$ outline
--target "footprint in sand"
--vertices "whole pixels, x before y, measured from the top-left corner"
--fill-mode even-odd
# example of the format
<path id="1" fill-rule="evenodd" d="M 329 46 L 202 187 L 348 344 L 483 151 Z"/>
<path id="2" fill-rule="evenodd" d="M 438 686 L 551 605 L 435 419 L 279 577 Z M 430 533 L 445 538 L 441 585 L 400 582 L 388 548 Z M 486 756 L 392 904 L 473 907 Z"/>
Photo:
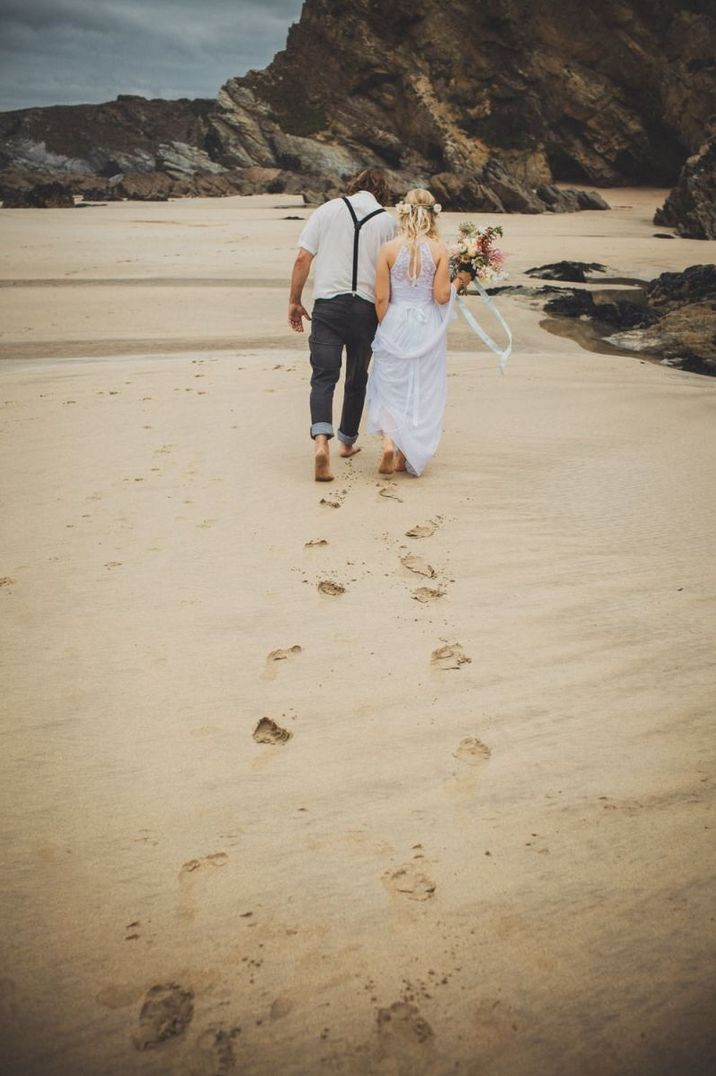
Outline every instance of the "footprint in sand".
<path id="1" fill-rule="evenodd" d="M 199 859 L 192 859 L 183 864 L 180 871 L 180 881 L 183 875 L 192 874 L 197 871 L 219 867 L 223 867 L 228 860 L 228 855 L 222 851 L 217 853 L 213 853 Z"/>
<path id="2" fill-rule="evenodd" d="M 423 603 L 428 603 L 437 599 L 445 595 L 447 590 L 443 587 L 434 588 L 426 587 L 419 587 L 412 595 L 413 599 Z"/>
<path id="3" fill-rule="evenodd" d="M 393 871 L 387 871 L 383 876 L 384 883 L 390 891 L 411 900 L 424 902 L 433 898 L 437 884 L 414 863 L 407 863 Z"/>
<path id="4" fill-rule="evenodd" d="M 428 521 L 427 523 L 421 524 L 417 524 L 409 530 L 405 532 L 407 537 L 418 539 L 432 536 L 437 529 L 438 524 L 434 521 Z"/>
<path id="5" fill-rule="evenodd" d="M 486 1056 L 493 1051 L 499 1052 L 504 1045 L 514 1041 L 515 1033 L 525 1024 L 524 1013 L 513 1007 L 502 999 L 493 997 L 488 997 L 479 1000 L 474 1011 L 473 1024 L 477 1036 L 482 1047 L 486 1052 Z"/>
<path id="6" fill-rule="evenodd" d="M 305 548 L 312 548 L 326 546 L 328 543 L 327 539 L 314 539 L 307 541 L 304 545 Z"/>
<path id="7" fill-rule="evenodd" d="M 438 669 L 447 670 L 457 670 L 464 664 L 471 663 L 472 659 L 465 655 L 464 651 L 459 643 L 446 644 L 433 651 L 431 657 L 431 664 Z"/>
<path id="8" fill-rule="evenodd" d="M 469 736 L 461 740 L 455 752 L 453 752 L 453 757 L 473 767 L 481 767 L 487 763 L 491 756 L 491 752 L 490 748 L 476 737 Z"/>
<path id="9" fill-rule="evenodd" d="M 267 662 L 276 662 L 288 659 L 292 655 L 298 654 L 302 652 L 302 648 L 298 643 L 289 648 L 272 650 L 267 656 Z"/>
<path id="10" fill-rule="evenodd" d="M 398 494 L 395 489 L 389 486 L 382 486 L 378 491 L 380 496 L 387 499 L 392 499 L 400 503 L 403 503 L 401 498 Z"/>
<path id="11" fill-rule="evenodd" d="M 415 574 L 417 574 L 431 578 L 435 577 L 436 573 L 434 568 L 422 557 L 412 554 L 408 554 L 399 559 L 401 564 L 407 569 Z"/>
<path id="12" fill-rule="evenodd" d="M 330 596 L 338 596 L 345 593 L 346 589 L 342 584 L 329 580 L 322 580 L 317 584 L 317 588 L 322 594 Z"/>
<path id="13" fill-rule="evenodd" d="M 273 1021 L 283 1018 L 289 1014 L 293 1008 L 293 1002 L 288 998 L 284 996 L 278 996 L 272 1003 L 270 1009 L 270 1019 Z"/>
<path id="14" fill-rule="evenodd" d="M 480 772 L 487 764 L 491 757 L 491 749 L 483 742 L 476 737 L 469 736 L 462 739 L 453 753 L 453 757 L 463 765 L 445 782 L 444 788 L 449 793 L 463 799 L 472 799 L 477 789 L 479 781 Z"/>
<path id="15" fill-rule="evenodd" d="M 278 648 L 268 653 L 266 660 L 266 666 L 263 675 L 264 679 L 275 680 L 278 674 L 278 664 L 301 653 L 303 648 L 300 645 L 296 644 L 288 648 Z"/>
<path id="16" fill-rule="evenodd" d="M 224 866 L 228 860 L 227 854 L 223 852 L 217 852 L 198 859 L 192 859 L 183 864 L 178 875 L 179 887 L 178 914 L 181 919 L 191 921 L 195 918 L 197 907 L 195 893 L 196 884 L 199 880 L 208 876 L 215 870 Z"/>
<path id="17" fill-rule="evenodd" d="M 422 1016 L 417 1006 L 408 1002 L 399 1001 L 386 1008 L 377 1009 L 376 1018 L 378 1035 L 387 1046 L 389 1040 L 398 1049 L 416 1044 L 420 1045 L 428 1043 L 434 1038 L 434 1033 L 430 1025 Z"/>
<path id="18" fill-rule="evenodd" d="M 182 1035 L 191 1022 L 194 1010 L 194 997 L 193 992 L 175 983 L 154 985 L 147 992 L 139 1016 L 139 1027 L 133 1037 L 134 1046 L 141 1051 L 157 1047 L 167 1040 Z"/>
<path id="19" fill-rule="evenodd" d="M 333 492 L 329 495 L 321 498 L 319 504 L 332 508 L 340 508 L 347 494 L 347 489 L 341 489 L 343 490 Z"/>
<path id="20" fill-rule="evenodd" d="M 355 1071 L 390 1073 L 396 1076 L 405 1076 L 436 1071 L 434 1050 L 435 1036 L 432 1028 L 412 1002 L 408 1000 L 400 1000 L 387 1007 L 376 1009 L 376 1022 L 373 1036 L 361 1046 L 361 1062 Z"/>
<path id="21" fill-rule="evenodd" d="M 252 735 L 254 739 L 257 743 L 276 745 L 285 744 L 293 735 L 291 731 L 280 726 L 270 718 L 266 717 L 262 717 L 258 723 Z"/>
<path id="22" fill-rule="evenodd" d="M 198 1036 L 194 1045 L 187 1058 L 188 1065 L 187 1072 L 188 1076 L 226 1076 L 235 1071 L 236 1059 L 233 1048 L 234 1042 L 241 1033 L 241 1027 L 233 1027 L 228 1030 L 221 1028 L 208 1028 Z"/>
<path id="23" fill-rule="evenodd" d="M 7 577 L 8 576 L 0 578 L 0 587 L 8 587 L 14 585 L 16 582 L 15 578 Z"/>

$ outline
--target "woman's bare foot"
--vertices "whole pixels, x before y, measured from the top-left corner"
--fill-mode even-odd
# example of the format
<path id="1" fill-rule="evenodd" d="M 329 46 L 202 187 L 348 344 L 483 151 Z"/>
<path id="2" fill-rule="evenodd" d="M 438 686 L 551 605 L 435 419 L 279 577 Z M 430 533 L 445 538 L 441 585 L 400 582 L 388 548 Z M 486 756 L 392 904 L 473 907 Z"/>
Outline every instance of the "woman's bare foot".
<path id="1" fill-rule="evenodd" d="M 395 455 L 393 449 L 385 449 L 378 468 L 379 474 L 391 474 L 395 471 L 394 458 Z"/>
<path id="2" fill-rule="evenodd" d="M 315 438 L 314 445 L 314 455 L 315 481 L 326 482 L 332 481 L 334 477 L 331 471 L 328 441 L 327 436 L 319 435 Z"/>
<path id="3" fill-rule="evenodd" d="M 395 466 L 395 472 L 406 472 L 406 458 L 403 453 L 398 449 L 396 453 Z"/>
<path id="4" fill-rule="evenodd" d="M 361 451 L 361 448 L 352 444 L 347 444 L 341 441 L 339 448 L 339 455 L 343 458 L 349 458 Z"/>
<path id="5" fill-rule="evenodd" d="M 392 474 L 395 469 L 395 465 L 396 447 L 391 438 L 384 434 L 383 437 L 383 455 L 378 469 L 380 474 Z"/>

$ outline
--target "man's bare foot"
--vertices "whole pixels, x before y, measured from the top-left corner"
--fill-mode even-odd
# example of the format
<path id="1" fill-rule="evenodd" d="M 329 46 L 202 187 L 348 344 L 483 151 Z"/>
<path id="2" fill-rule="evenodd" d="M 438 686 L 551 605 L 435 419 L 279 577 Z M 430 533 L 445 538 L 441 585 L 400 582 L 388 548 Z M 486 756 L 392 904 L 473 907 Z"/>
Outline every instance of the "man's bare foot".
<path id="1" fill-rule="evenodd" d="M 395 472 L 406 472 L 406 458 L 403 453 L 398 449 L 396 453 L 395 468 Z"/>
<path id="2" fill-rule="evenodd" d="M 334 479 L 330 466 L 330 458 L 327 438 L 323 436 L 319 436 L 315 438 L 314 454 L 315 480 L 322 482 L 328 482 Z"/>
<path id="3" fill-rule="evenodd" d="M 392 474 L 395 469 L 395 452 L 391 449 L 385 449 L 381 460 L 379 466 L 378 470 L 380 474 Z"/>
<path id="4" fill-rule="evenodd" d="M 339 448 L 339 455 L 343 458 L 349 458 L 361 451 L 360 447 L 352 444 L 348 444 L 341 442 Z"/>

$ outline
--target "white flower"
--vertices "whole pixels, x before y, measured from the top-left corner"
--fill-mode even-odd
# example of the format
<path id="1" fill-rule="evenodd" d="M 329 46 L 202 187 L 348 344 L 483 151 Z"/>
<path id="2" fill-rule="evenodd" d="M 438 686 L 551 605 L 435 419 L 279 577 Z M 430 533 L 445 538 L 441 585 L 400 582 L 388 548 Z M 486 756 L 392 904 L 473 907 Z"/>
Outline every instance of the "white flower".
<path id="1" fill-rule="evenodd" d="M 439 214 L 442 210 L 442 205 L 439 203 L 434 203 L 432 207 L 433 210 L 435 214 Z"/>

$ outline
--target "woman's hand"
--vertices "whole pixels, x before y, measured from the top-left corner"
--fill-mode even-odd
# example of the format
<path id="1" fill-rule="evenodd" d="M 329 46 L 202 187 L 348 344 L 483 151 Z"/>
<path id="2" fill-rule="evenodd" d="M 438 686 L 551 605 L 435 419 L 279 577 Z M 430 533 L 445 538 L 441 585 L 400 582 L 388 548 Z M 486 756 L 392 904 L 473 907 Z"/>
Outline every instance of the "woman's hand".
<path id="1" fill-rule="evenodd" d="M 456 290 L 458 295 L 466 295 L 468 287 L 472 280 L 471 274 L 465 270 L 461 270 L 456 274 L 455 283 Z"/>

